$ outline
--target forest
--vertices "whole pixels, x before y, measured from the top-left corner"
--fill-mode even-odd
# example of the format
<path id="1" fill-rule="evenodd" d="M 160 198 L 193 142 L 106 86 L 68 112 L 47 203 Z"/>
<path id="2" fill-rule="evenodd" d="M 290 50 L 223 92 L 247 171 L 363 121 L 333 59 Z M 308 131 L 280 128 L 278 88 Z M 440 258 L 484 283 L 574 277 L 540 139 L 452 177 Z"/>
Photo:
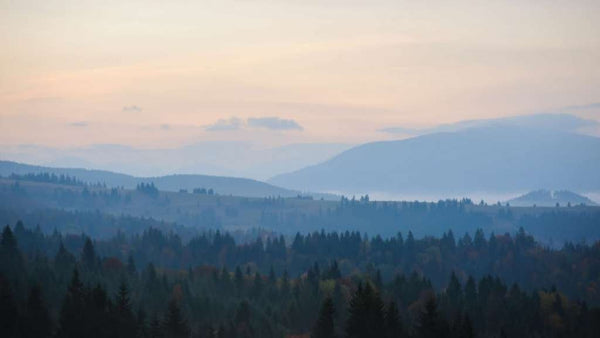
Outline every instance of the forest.
<path id="1" fill-rule="evenodd" d="M 600 242 L 589 245 L 567 243 L 559 250 L 543 247 L 522 230 L 514 234 L 486 235 L 480 230 L 456 239 L 450 230 L 442 236 L 417 239 L 410 233 L 387 238 L 366 236 L 356 232 L 318 232 L 296 235 L 289 244 L 283 236 L 264 234 L 253 241 L 238 244 L 228 232 L 210 231 L 195 236 L 185 243 L 175 232 L 149 228 L 140 234 L 126 235 L 122 233 L 107 239 L 94 239 L 84 235 L 43 234 L 40 228 L 18 223 L 3 228 L 0 251 L 1 330 L 9 337 L 291 337 L 594 337 L 600 329 L 600 313 L 597 286 L 600 281 Z"/>
<path id="2" fill-rule="evenodd" d="M 459 236 L 482 229 L 487 233 L 513 233 L 522 228 L 545 245 L 559 248 L 566 242 L 580 243 L 586 241 L 592 243 L 600 239 L 600 207 L 579 205 L 555 207 L 513 207 L 508 204 L 475 202 L 467 198 L 443 200 L 435 202 L 411 201 L 371 201 L 368 196 L 350 197 L 340 196 L 337 201 L 318 200 L 301 196 L 286 198 L 278 196 L 255 198 L 224 195 L 211 188 L 198 187 L 196 191 L 167 192 L 158 190 L 152 182 L 140 183 L 134 190 L 120 187 L 106 187 L 102 184 L 88 185 L 72 185 L 55 182 L 50 173 L 9 178 L 0 178 L 1 220 L 13 224 L 19 219 L 34 224 L 44 224 L 42 231 L 48 232 L 56 228 L 62 232 L 77 233 L 84 232 L 93 237 L 110 237 L 121 231 L 129 233 L 143 231 L 143 224 L 136 226 L 113 226 L 119 217 L 128 216 L 148 219 L 148 225 L 175 228 L 188 240 L 187 234 L 196 234 L 204 230 L 217 229 L 230 231 L 260 229 L 275 232 L 289 237 L 298 232 L 305 233 L 323 230 L 343 232 L 347 230 L 388 237 L 411 231 L 416 237 L 431 236 L 440 237 L 450 228 Z M 59 219 L 45 216 L 46 212 L 57 217 L 62 211 L 73 212 L 75 216 L 66 214 Z M 81 216 L 88 219 L 84 222 L 80 221 Z"/>

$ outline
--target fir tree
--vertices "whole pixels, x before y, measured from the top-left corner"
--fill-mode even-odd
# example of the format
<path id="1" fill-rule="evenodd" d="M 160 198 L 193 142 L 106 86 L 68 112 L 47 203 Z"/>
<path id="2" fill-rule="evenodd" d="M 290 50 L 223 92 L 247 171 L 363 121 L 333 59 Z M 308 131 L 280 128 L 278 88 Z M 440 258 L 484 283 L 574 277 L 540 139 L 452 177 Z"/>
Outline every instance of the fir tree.
<path id="1" fill-rule="evenodd" d="M 329 296 L 323 302 L 319 314 L 319 316 L 312 330 L 311 338 L 331 338 L 335 337 L 334 321 L 334 317 L 335 311 L 333 301 Z"/>
<path id="2" fill-rule="evenodd" d="M 178 303 L 174 300 L 169 301 L 169 305 L 164 324 L 164 330 L 166 337 L 173 338 L 188 337 L 190 331 L 186 321 L 184 318 Z"/>
<path id="3" fill-rule="evenodd" d="M 24 337 L 47 337 L 51 336 L 52 330 L 52 321 L 49 314 L 42 296 L 41 288 L 37 285 L 34 285 L 31 289 L 27 301 L 27 305 L 24 317 L 24 323 L 22 332 Z"/>
<path id="4" fill-rule="evenodd" d="M 400 318 L 398 307 L 394 301 L 391 301 L 387 307 L 385 313 L 385 337 L 390 338 L 397 338 L 403 336 L 401 319 Z"/>
<path id="5" fill-rule="evenodd" d="M 131 306 L 128 287 L 125 281 L 122 281 L 119 288 L 115 301 L 115 310 L 117 326 L 117 332 L 118 336 L 123 337 L 131 337 L 135 335 L 136 331 L 136 324 L 134 315 Z"/>
<path id="6" fill-rule="evenodd" d="M 84 315 L 86 310 L 85 305 L 84 292 L 83 285 L 79 278 L 79 273 L 77 269 L 74 269 L 72 276 L 71 281 L 68 287 L 67 293 L 62 304 L 60 315 L 60 325 L 58 333 L 58 337 L 82 337 L 86 335 L 85 324 L 85 319 Z"/>
<path id="7" fill-rule="evenodd" d="M 17 306 L 14 295 L 13 291 L 8 281 L 0 273 L 0 331 L 7 337 L 15 337 L 17 332 L 16 331 L 16 325 L 18 317 Z"/>

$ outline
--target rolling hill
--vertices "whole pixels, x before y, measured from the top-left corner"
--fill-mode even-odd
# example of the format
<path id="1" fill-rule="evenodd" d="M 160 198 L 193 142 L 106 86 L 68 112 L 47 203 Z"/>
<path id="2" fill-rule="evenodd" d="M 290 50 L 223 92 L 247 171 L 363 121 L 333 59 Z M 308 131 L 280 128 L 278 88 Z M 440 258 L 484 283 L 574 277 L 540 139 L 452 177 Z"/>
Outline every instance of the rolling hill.
<path id="1" fill-rule="evenodd" d="M 14 173 L 21 175 L 32 173 L 47 173 L 73 176 L 86 183 L 104 183 L 111 187 L 123 187 L 129 189 L 135 188 L 140 182 L 153 182 L 158 189 L 166 191 L 178 191 L 182 189 L 192 190 L 199 187 L 212 188 L 217 193 L 223 195 L 231 195 L 247 197 L 264 197 L 273 196 L 290 197 L 297 196 L 301 192 L 282 188 L 266 183 L 250 179 L 218 176 L 200 175 L 173 175 L 153 177 L 139 177 L 107 171 L 76 168 L 56 168 L 30 165 L 7 161 L 0 161 L 0 176 L 7 177 Z M 332 197 L 317 193 L 316 197 Z"/>
<path id="2" fill-rule="evenodd" d="M 508 201 L 509 204 L 513 206 L 555 206 L 557 203 L 562 206 L 573 205 L 585 205 L 592 206 L 597 205 L 593 201 L 586 197 L 567 190 L 551 191 L 542 189 L 542 190 L 533 191 Z"/>

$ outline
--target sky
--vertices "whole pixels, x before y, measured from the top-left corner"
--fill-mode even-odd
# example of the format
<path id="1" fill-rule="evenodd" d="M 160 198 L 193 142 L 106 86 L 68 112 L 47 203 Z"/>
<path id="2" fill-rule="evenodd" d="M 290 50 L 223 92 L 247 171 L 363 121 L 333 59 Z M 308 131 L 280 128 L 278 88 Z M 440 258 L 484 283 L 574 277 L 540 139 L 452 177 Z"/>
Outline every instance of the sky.
<path id="1" fill-rule="evenodd" d="M 600 120 L 600 1 L 364 1 L 344 0 L 144 1 L 0 1 L 0 145 L 32 144 L 59 147 L 71 147 L 95 144 L 120 144 L 138 147 L 175 147 L 205 141 L 248 141 L 268 145 L 321 142 L 357 143 L 401 137 L 380 131 L 389 128 L 423 128 L 470 119 L 482 119 L 547 112 L 568 112 L 587 119 Z"/>

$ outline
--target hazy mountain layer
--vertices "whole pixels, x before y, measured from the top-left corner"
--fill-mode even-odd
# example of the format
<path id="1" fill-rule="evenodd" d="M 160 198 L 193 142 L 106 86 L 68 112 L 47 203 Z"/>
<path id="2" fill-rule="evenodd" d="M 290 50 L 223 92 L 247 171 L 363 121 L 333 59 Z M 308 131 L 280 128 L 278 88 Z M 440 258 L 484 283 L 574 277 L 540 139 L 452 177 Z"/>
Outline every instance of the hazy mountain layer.
<path id="1" fill-rule="evenodd" d="M 217 176 L 199 175 L 174 175 L 154 177 L 138 177 L 107 171 L 70 168 L 55 168 L 30 165 L 6 161 L 0 161 L 0 176 L 7 177 L 14 173 L 22 175 L 32 173 L 53 173 L 57 175 L 66 175 L 73 176 L 84 182 L 91 183 L 105 183 L 110 187 L 116 187 L 135 188 L 137 184 L 144 182 L 148 183 L 153 182 L 158 189 L 168 191 L 178 191 L 183 188 L 191 191 L 196 188 L 212 188 L 217 194 L 253 197 L 279 196 L 286 197 L 297 196 L 299 192 L 278 187 L 262 182 L 249 179 Z M 319 194 L 317 197 L 328 197 Z"/>
<path id="2" fill-rule="evenodd" d="M 406 193 L 415 192 L 453 192 L 466 193 L 474 191 L 502 192 L 525 191 L 543 188 L 555 190 L 566 189 L 583 192 L 600 191 L 600 138 L 569 133 L 509 126 L 494 126 L 474 128 L 455 132 L 431 134 L 398 141 L 368 143 L 348 150 L 323 163 L 272 178 L 267 182 L 288 188 L 318 191 L 359 192 L 363 193 L 374 192 Z"/>
<path id="3" fill-rule="evenodd" d="M 208 141 L 170 149 L 140 149 L 122 145 L 94 145 L 80 148 L 62 149 L 31 145 L 11 146 L 3 147 L 0 151 L 0 158 L 21 163 L 33 163 L 44 166 L 57 167 L 92 168 L 125 173 L 135 176 L 158 176 L 174 174 L 195 174 L 242 177 L 263 180 L 278 174 L 285 173 L 324 161 L 348 149 L 350 145 L 335 143 L 308 143 L 294 144 L 278 147 L 260 147 L 247 142 L 223 141 Z"/>
<path id="4" fill-rule="evenodd" d="M 555 206 L 557 203 L 562 206 L 571 205 L 577 205 L 581 204 L 588 205 L 596 205 L 593 201 L 586 197 L 570 191 L 562 190 L 558 191 L 540 190 L 533 191 L 508 201 L 509 205 L 520 206 Z"/>

